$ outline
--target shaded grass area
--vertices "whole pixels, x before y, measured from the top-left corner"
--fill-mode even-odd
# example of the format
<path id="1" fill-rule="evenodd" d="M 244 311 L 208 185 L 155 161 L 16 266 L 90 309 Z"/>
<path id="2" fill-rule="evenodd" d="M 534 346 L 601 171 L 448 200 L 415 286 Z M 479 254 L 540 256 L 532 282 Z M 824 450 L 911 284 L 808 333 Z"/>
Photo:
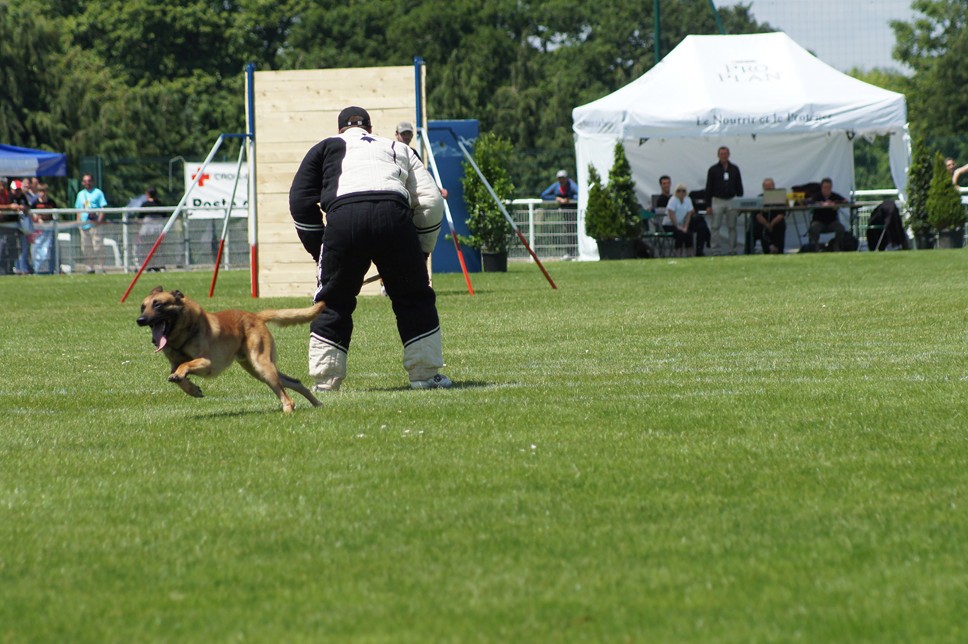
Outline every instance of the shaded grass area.
<path id="1" fill-rule="evenodd" d="M 166 382 L 167 362 L 153 353 L 148 332 L 134 324 L 139 299 L 155 284 L 142 282 L 125 305 L 117 303 L 128 282 L 122 275 L 0 279 L 4 329 L 0 342 L 0 640 L 142 641 L 173 640 L 341 641 L 749 641 L 964 640 L 968 634 L 968 521 L 966 517 L 966 262 L 961 251 L 549 264 L 560 290 L 552 291 L 535 266 L 516 263 L 508 275 L 474 275 L 475 297 L 467 296 L 461 275 L 435 275 L 452 391 L 409 392 L 389 303 L 383 298 L 361 298 L 345 388 L 314 411 L 298 398 L 296 414 L 284 418 L 272 393 L 237 368 L 201 385 L 207 397 L 196 401 Z M 162 283 L 196 298 L 208 309 L 303 306 L 303 299 L 248 299 L 246 274 L 228 272 L 210 302 L 205 274 L 165 274 Z M 282 369 L 306 381 L 306 329 L 275 329 Z"/>

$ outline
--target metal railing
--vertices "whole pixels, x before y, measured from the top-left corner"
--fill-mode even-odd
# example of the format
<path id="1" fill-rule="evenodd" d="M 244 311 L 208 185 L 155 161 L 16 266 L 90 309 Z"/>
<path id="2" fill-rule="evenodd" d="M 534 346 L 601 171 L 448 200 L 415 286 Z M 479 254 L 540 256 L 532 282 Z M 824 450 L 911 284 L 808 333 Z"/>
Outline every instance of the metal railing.
<path id="1" fill-rule="evenodd" d="M 556 208 L 554 203 L 533 198 L 512 200 L 509 211 L 516 224 L 540 258 L 569 260 L 578 258 L 578 208 L 562 209 Z M 877 201 L 890 199 L 898 200 L 898 189 L 879 189 L 877 190 L 856 190 L 852 195 L 854 200 Z M 875 205 L 870 205 L 857 210 L 851 223 L 855 231 L 864 231 Z M 531 261 L 530 256 L 521 244 L 512 239 L 509 248 L 509 259 Z M 862 248 L 866 248 L 866 238 L 862 235 L 858 235 Z M 962 195 L 968 195 L 968 189 L 962 188 Z M 903 202 L 899 201 L 898 206 L 903 209 Z"/>
<path id="2" fill-rule="evenodd" d="M 511 201 L 510 215 L 538 257 L 544 260 L 572 260 L 578 258 L 578 208 L 557 208 L 555 202 L 550 202 L 539 199 L 516 199 Z M 510 260 L 524 260 L 533 261 L 526 249 L 515 238 L 509 245 L 508 256 Z"/>
<path id="3" fill-rule="evenodd" d="M 29 244 L 32 271 L 39 273 L 67 273 L 91 270 L 129 273 L 139 269 L 175 207 L 125 208 L 99 208 L 106 216 L 104 222 L 94 227 L 100 243 L 91 247 L 82 241 L 82 228 L 91 228 L 90 224 L 76 220 L 80 209 L 33 209 L 33 215 L 51 216 L 49 221 L 32 222 L 32 232 L 15 223 L 1 224 L 6 228 L 8 244 L 16 240 L 18 256 L 22 251 L 24 244 Z M 147 270 L 154 270 L 212 268 L 216 259 L 225 213 L 225 207 L 205 206 L 183 211 L 153 256 Z M 247 216 L 233 214 L 229 222 L 222 264 L 223 268 L 243 268 L 249 265 L 248 231 Z M 10 234 L 10 228 L 17 231 L 16 237 Z"/>
<path id="4" fill-rule="evenodd" d="M 85 257 L 81 241 L 80 222 L 75 222 L 79 209 L 37 210 L 33 212 L 54 216 L 51 222 L 33 224 L 40 234 L 32 243 L 50 243 L 46 256 L 46 270 L 33 266 L 36 272 L 50 272 L 55 265 L 59 272 L 85 271 L 90 264 L 109 272 L 131 272 L 138 269 L 174 208 L 125 208 L 101 208 L 109 218 L 96 228 L 102 241 L 101 257 Z M 210 268 L 214 265 L 225 211 L 224 207 L 209 206 L 183 211 L 152 259 L 149 269 L 181 269 Z M 509 213 L 538 257 L 550 260 L 572 260 L 578 258 L 578 208 L 557 208 L 553 202 L 530 198 L 511 200 Z M 229 224 L 223 263 L 224 268 L 246 268 L 249 262 L 247 216 L 233 214 Z M 857 190 L 852 195 L 855 200 L 898 199 L 898 191 L 893 189 Z M 525 248 L 512 237 L 509 247 L 509 259 L 533 261 Z M 864 231 L 874 206 L 859 209 L 852 224 L 855 231 Z M 16 223 L 7 223 L 0 226 L 20 230 Z M 27 235 L 19 234 L 19 244 L 27 243 Z M 968 195 L 968 189 L 961 189 L 962 195 Z M 858 235 L 862 245 L 867 241 Z"/>

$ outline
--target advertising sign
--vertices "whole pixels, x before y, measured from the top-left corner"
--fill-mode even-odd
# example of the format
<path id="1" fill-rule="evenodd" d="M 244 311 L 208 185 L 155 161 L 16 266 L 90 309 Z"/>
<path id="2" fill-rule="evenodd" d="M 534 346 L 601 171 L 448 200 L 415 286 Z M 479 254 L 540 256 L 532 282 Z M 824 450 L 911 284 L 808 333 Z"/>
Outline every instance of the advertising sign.
<path id="1" fill-rule="evenodd" d="M 193 218 L 224 218 L 224 210 L 228 205 L 236 178 L 237 163 L 229 162 L 213 162 L 208 164 L 202 176 L 190 194 L 185 207 Z M 244 163 L 240 169 L 231 213 L 231 217 L 246 217 L 248 206 L 248 167 Z M 197 162 L 184 164 L 185 191 L 189 189 L 202 164 Z M 196 208 L 216 207 L 221 210 L 196 210 Z"/>

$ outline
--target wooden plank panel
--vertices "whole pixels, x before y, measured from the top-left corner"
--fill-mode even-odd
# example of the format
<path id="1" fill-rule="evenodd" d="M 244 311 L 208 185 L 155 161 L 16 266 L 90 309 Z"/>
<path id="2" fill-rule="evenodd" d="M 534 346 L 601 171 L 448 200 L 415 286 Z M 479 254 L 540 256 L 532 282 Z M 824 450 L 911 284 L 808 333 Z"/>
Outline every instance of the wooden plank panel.
<path id="1" fill-rule="evenodd" d="M 360 105 L 367 109 L 374 123 L 374 133 L 391 138 L 397 122 L 404 120 L 415 122 L 413 68 L 408 66 L 319 70 L 256 71 L 254 76 L 256 153 L 257 233 L 259 237 L 259 291 L 262 296 L 309 296 L 315 288 L 315 266 L 299 242 L 288 211 L 288 192 L 294 174 L 307 151 L 320 140 L 337 132 L 337 114 L 346 105 Z M 364 286 L 363 294 L 379 294 L 379 283 Z"/>
<path id="2" fill-rule="evenodd" d="M 261 83 L 304 83 L 308 85 L 324 82 L 345 84 L 351 82 L 355 78 L 366 78 L 368 82 L 391 82 L 401 78 L 409 78 L 411 83 L 410 89 L 411 93 L 413 89 L 413 66 L 382 66 L 379 67 L 338 68 L 299 70 L 259 71 L 254 74 L 257 86 Z"/>
<path id="3" fill-rule="evenodd" d="M 337 120 L 339 109 L 327 112 L 286 112 L 275 115 L 271 120 L 256 120 L 257 143 L 257 156 L 260 154 L 258 147 L 263 146 L 285 145 L 287 148 L 302 149 L 297 158 L 301 159 L 307 150 L 318 141 L 338 133 Z M 374 134 L 392 139 L 396 124 L 404 120 L 414 122 L 414 111 L 412 107 L 381 111 L 370 111 Z"/>

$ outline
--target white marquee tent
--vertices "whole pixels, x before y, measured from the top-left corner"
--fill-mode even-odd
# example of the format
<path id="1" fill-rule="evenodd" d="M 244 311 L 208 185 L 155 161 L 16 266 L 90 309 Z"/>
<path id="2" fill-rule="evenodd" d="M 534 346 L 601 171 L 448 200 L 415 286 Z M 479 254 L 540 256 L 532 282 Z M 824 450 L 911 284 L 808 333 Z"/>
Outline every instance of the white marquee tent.
<path id="1" fill-rule="evenodd" d="M 762 178 L 773 177 L 777 186 L 786 188 L 831 177 L 836 191 L 847 197 L 854 189 L 853 140 L 858 137 L 888 136 L 891 170 L 895 185 L 903 194 L 910 157 L 905 97 L 855 79 L 823 63 L 782 32 L 750 35 L 688 36 L 656 66 L 635 81 L 609 95 L 573 110 L 579 191 L 579 258 L 591 261 L 598 258 L 596 242 L 583 234 L 589 164 L 593 164 L 605 181 L 612 165 L 615 143 L 621 140 L 631 166 L 640 204 L 647 205 L 658 188 L 658 176 L 669 174 L 674 184 L 685 183 L 690 191 L 704 188 L 707 169 L 716 161 L 716 150 L 721 144 L 730 147 L 731 159 L 742 171 L 745 197 L 760 195 Z"/>

